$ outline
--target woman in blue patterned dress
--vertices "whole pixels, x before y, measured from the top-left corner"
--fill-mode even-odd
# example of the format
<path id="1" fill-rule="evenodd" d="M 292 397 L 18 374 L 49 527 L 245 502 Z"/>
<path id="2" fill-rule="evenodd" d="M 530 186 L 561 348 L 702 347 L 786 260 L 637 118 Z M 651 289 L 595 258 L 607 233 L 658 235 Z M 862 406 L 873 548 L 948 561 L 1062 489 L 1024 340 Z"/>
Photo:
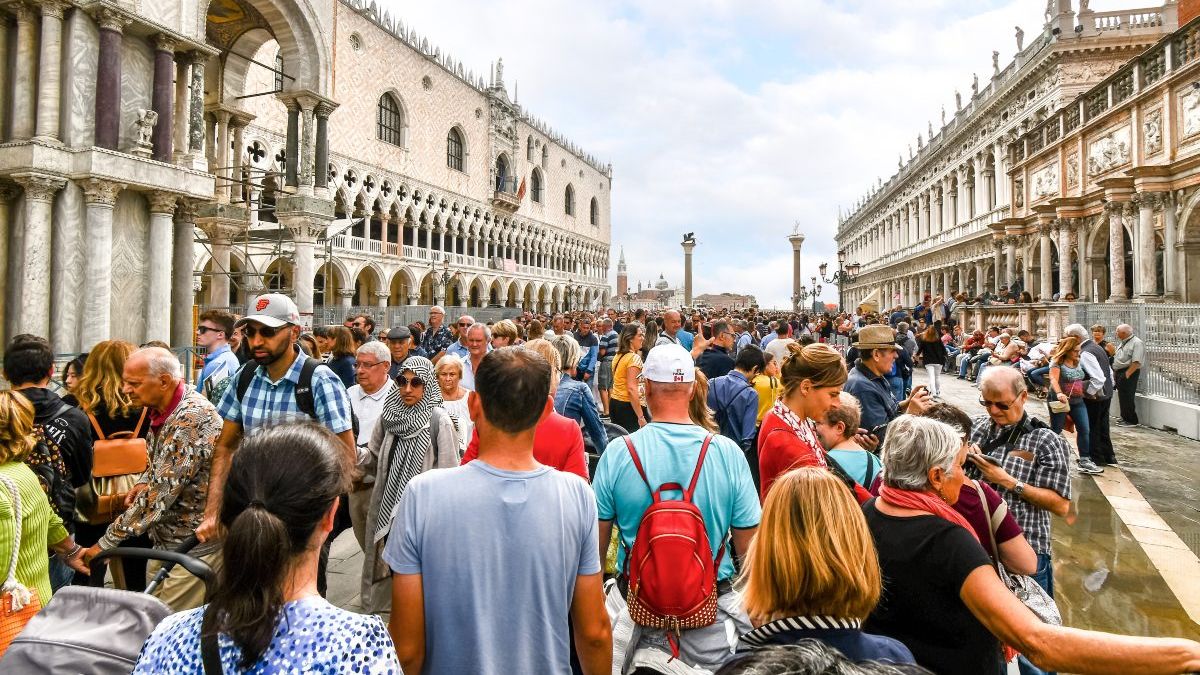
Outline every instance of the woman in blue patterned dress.
<path id="1" fill-rule="evenodd" d="M 352 468 L 345 463 L 338 439 L 322 427 L 307 422 L 274 426 L 246 439 L 232 460 L 221 506 L 221 521 L 227 532 L 219 581 L 209 605 L 167 617 L 145 643 L 134 673 L 202 674 L 201 632 L 217 631 L 218 652 L 224 673 L 400 673 L 400 667 L 386 627 L 378 617 L 357 614 L 337 608 L 318 595 L 316 583 L 320 547 L 332 529 L 339 496 L 348 491 Z"/>

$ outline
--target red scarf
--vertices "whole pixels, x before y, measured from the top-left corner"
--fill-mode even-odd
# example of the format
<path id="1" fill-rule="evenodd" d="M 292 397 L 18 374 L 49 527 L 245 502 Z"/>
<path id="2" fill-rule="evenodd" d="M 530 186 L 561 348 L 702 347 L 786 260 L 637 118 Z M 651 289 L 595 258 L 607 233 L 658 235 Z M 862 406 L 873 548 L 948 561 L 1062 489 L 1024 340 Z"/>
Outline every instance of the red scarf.
<path id="1" fill-rule="evenodd" d="M 880 498 L 890 505 L 900 508 L 926 512 L 959 525 L 971 533 L 974 538 L 979 541 L 978 535 L 965 518 L 940 498 L 930 492 L 906 490 L 883 485 L 880 490 Z"/>

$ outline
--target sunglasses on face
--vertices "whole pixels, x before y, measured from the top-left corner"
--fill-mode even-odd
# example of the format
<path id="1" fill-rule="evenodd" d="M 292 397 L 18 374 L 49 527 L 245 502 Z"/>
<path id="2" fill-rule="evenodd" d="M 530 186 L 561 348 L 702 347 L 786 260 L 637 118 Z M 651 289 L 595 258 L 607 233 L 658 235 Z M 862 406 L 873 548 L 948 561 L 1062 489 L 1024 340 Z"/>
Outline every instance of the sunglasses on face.
<path id="1" fill-rule="evenodd" d="M 425 381 L 419 377 L 415 376 L 408 378 L 402 375 L 396 378 L 395 381 L 398 387 L 404 388 L 410 385 L 414 388 L 425 386 Z"/>
<path id="2" fill-rule="evenodd" d="M 253 338 L 257 336 L 260 336 L 267 339 L 275 337 L 280 329 L 266 326 L 246 326 L 242 329 L 244 334 L 248 338 Z"/>
<path id="3" fill-rule="evenodd" d="M 982 406 L 986 409 L 994 407 L 1001 411 L 1008 411 L 1016 401 L 1009 403 L 1004 403 L 993 401 L 989 401 L 981 397 L 978 402 Z"/>
<path id="4" fill-rule="evenodd" d="M 458 325 L 457 326 L 461 328 L 470 327 L 472 324 L 469 322 L 460 322 L 456 324 Z"/>
<path id="5" fill-rule="evenodd" d="M 209 332 L 223 332 L 223 330 L 221 329 L 202 325 L 197 328 L 197 334 L 203 335 Z"/>

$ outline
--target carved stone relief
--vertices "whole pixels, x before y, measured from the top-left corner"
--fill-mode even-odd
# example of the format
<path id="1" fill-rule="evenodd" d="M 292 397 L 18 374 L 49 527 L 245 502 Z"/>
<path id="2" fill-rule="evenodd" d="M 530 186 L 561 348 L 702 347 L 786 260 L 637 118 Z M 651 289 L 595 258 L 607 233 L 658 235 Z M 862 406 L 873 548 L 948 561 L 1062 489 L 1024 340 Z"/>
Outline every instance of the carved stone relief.
<path id="1" fill-rule="evenodd" d="M 1088 172 L 1091 177 L 1106 173 L 1129 162 L 1130 158 L 1131 129 L 1126 125 L 1113 130 L 1089 144 L 1088 161 Z"/>
<path id="2" fill-rule="evenodd" d="M 1034 201 L 1050 196 L 1057 196 L 1060 190 L 1059 171 L 1057 160 L 1034 172 L 1031 176 L 1031 199 Z"/>
<path id="3" fill-rule="evenodd" d="M 1088 84 L 1098 82 L 1109 76 L 1126 62 L 1121 60 L 1112 60 L 1110 61 L 1089 61 L 1085 63 L 1072 63 L 1064 64 L 1060 69 L 1061 77 L 1063 84 Z"/>
<path id="4" fill-rule="evenodd" d="M 1186 93 L 1180 97 L 1182 112 L 1182 134 L 1183 138 L 1188 138 L 1195 135 L 1200 132 L 1200 91 L 1193 87 L 1187 89 Z"/>
<path id="5" fill-rule="evenodd" d="M 1160 108 L 1149 112 L 1143 125 L 1143 134 L 1146 154 L 1150 155 L 1158 153 L 1162 150 L 1162 112 Z"/>
<path id="6" fill-rule="evenodd" d="M 1067 157 L 1066 166 L 1066 181 L 1069 188 L 1078 186 L 1080 177 L 1079 156 L 1073 153 Z"/>
<path id="7" fill-rule="evenodd" d="M 1018 207 L 1024 207 L 1024 179 L 1019 178 L 1014 181 L 1014 193 L 1015 205 Z"/>

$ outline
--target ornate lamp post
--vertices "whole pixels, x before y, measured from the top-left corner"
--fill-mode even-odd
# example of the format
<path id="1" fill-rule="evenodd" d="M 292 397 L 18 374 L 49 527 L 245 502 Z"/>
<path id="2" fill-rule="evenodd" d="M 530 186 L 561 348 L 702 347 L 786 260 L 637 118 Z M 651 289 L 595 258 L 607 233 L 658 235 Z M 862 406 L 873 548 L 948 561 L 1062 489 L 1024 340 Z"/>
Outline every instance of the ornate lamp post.
<path id="1" fill-rule="evenodd" d="M 822 263 L 819 267 L 821 278 L 825 283 L 832 283 L 837 285 L 838 291 L 838 307 L 840 312 L 844 309 L 843 302 L 843 285 L 849 283 L 853 283 L 857 278 L 858 273 L 861 267 L 857 262 L 853 262 L 843 268 L 846 258 L 846 251 L 843 249 L 838 251 L 838 258 L 837 256 L 838 268 L 831 278 L 826 278 L 826 274 L 828 267 L 828 263 Z"/>

